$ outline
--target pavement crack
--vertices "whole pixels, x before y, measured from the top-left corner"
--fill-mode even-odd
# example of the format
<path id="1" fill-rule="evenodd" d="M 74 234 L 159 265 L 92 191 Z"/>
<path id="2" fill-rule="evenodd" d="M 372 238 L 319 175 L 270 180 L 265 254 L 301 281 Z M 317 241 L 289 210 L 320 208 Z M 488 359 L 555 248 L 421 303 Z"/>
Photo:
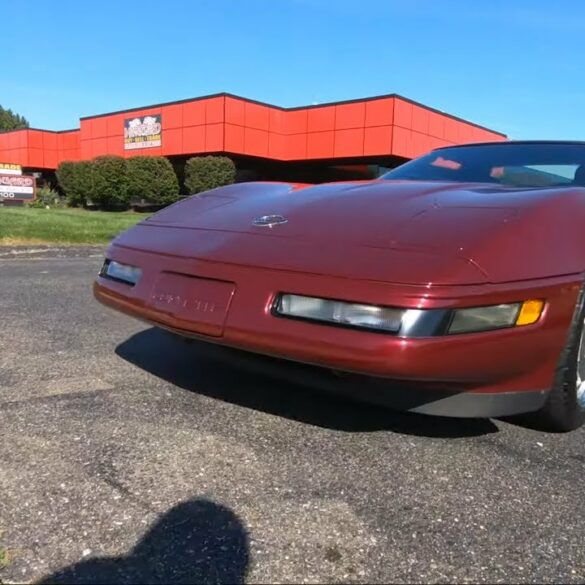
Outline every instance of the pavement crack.
<path id="1" fill-rule="evenodd" d="M 8 410 L 30 404 L 45 404 L 55 402 L 63 401 L 85 397 L 89 397 L 115 391 L 116 389 L 112 387 L 110 388 L 106 388 L 65 393 L 39 396 L 35 396 L 19 399 L 12 399 L 0 401 L 0 411 Z"/>
<path id="2" fill-rule="evenodd" d="M 122 482 L 119 478 L 119 474 L 114 462 L 115 455 L 119 448 L 118 446 L 106 445 L 97 455 L 86 469 L 87 475 L 92 479 L 96 478 L 105 483 L 117 492 L 127 500 L 150 513 L 157 513 L 157 510 L 153 508 L 150 504 L 135 494 L 126 486 Z"/>

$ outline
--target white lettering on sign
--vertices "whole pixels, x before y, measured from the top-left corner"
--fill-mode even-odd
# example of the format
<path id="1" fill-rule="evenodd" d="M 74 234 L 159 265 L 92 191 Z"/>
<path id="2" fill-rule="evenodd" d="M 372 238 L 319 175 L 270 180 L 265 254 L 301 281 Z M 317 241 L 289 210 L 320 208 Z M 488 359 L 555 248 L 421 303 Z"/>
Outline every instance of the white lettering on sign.
<path id="1" fill-rule="evenodd" d="M 35 180 L 33 176 L 19 175 L 12 175 L 4 173 L 0 173 L 0 198 L 5 199 L 13 199 L 30 200 L 34 199 L 35 191 Z"/>
<path id="2" fill-rule="evenodd" d="M 161 114 L 156 114 L 124 120 L 124 146 L 125 150 L 132 149 L 149 148 L 161 146 L 162 128 L 162 121 Z"/>

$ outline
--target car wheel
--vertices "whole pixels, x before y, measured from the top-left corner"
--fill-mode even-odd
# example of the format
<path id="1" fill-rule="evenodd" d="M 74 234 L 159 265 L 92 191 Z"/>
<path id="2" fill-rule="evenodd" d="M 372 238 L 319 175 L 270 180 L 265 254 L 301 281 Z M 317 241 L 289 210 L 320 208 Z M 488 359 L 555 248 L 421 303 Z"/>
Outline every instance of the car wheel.
<path id="1" fill-rule="evenodd" d="M 585 421 L 585 288 L 582 288 L 577 304 L 569 332 L 567 343 L 561 355 L 556 373 L 553 387 L 543 408 L 529 416 L 529 422 L 536 428 L 553 432 L 565 432 L 573 430 L 581 426 Z"/>

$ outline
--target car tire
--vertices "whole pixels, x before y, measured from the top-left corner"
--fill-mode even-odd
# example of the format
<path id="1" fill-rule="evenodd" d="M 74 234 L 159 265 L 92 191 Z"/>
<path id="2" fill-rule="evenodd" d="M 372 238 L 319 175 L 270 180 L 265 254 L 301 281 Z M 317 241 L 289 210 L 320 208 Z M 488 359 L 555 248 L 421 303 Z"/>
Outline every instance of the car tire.
<path id="1" fill-rule="evenodd" d="M 584 370 L 585 358 L 585 287 L 582 287 L 578 299 L 570 328 L 566 345 L 561 354 L 556 372 L 553 386 L 542 409 L 527 416 L 527 423 L 534 428 L 551 432 L 566 432 L 579 428 L 585 421 L 585 374 Z"/>

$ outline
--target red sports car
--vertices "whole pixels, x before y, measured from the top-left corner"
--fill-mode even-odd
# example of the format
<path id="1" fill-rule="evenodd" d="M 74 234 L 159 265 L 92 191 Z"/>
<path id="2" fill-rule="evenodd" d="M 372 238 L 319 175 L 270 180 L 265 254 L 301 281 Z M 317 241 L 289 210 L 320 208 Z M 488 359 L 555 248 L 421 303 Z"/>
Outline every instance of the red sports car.
<path id="1" fill-rule="evenodd" d="M 111 307 L 184 336 L 323 367 L 385 379 L 377 401 L 422 413 L 466 417 L 494 417 L 528 412 L 540 427 L 560 431 L 574 429 L 585 421 L 585 351 L 583 282 L 585 263 L 585 142 L 506 142 L 441 148 L 391 171 L 377 180 L 308 186 L 285 183 L 242 183 L 215 189 L 167 207 L 113 240 L 94 288 L 97 299 Z"/>

